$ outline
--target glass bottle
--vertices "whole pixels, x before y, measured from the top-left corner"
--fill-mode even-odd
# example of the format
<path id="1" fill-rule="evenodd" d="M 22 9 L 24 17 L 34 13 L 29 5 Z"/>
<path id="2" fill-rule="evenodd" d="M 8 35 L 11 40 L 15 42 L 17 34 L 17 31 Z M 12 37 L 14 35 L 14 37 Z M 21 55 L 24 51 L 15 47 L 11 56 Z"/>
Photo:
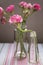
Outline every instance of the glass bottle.
<path id="1" fill-rule="evenodd" d="M 28 50 L 29 54 L 29 62 L 32 63 L 37 63 L 37 62 L 39 59 L 39 53 L 38 49 L 37 38 L 36 31 L 32 31 L 31 33 L 30 31 L 30 41 Z"/>
<path id="2" fill-rule="evenodd" d="M 18 60 L 26 58 L 26 54 L 27 56 L 25 45 L 23 37 L 25 33 L 23 33 L 17 29 L 14 30 L 15 34 L 15 38 L 16 44 L 16 49 L 14 54 L 15 56 Z"/>

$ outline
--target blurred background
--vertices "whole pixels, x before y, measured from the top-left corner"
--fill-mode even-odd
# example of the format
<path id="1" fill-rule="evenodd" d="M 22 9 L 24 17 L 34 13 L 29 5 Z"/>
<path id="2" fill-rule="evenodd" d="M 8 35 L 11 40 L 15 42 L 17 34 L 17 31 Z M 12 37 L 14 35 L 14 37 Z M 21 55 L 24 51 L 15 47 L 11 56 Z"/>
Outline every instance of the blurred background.
<path id="1" fill-rule="evenodd" d="M 43 43 L 43 0 L 42 0 L 22 0 L 28 2 L 26 3 L 33 3 L 31 4 L 35 3 L 39 3 L 41 6 L 41 11 L 39 11 L 35 13 L 30 17 L 28 17 L 27 22 L 27 28 L 30 29 L 35 30 L 37 34 L 37 38 L 39 43 Z M 10 43 L 14 42 L 15 34 L 14 29 L 15 27 L 14 26 L 9 24 L 9 23 L 4 24 L 6 25 L 1 24 L 1 21 L 0 24 L 0 42 L 6 43 L 4 42 L 9 43 Z M 18 6 L 16 5 L 20 2 L 23 1 L 21 0 L 0 0 L 0 7 L 4 7 L 2 8 L 6 9 L 6 7 L 12 4 L 14 4 L 15 6 L 15 13 L 19 13 L 20 15 L 20 10 Z M 28 42 L 29 40 L 29 33 L 27 33 L 27 36 L 26 34 L 25 39 L 27 39 Z"/>

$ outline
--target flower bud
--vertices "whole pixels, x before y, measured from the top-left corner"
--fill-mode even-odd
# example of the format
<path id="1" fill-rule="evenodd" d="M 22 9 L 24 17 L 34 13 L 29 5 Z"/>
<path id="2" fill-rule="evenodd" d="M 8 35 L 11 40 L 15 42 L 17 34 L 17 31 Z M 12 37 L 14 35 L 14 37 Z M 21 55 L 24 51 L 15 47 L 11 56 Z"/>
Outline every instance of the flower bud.
<path id="1" fill-rule="evenodd" d="M 1 23 L 4 24 L 6 23 L 6 17 L 3 16 L 1 19 Z"/>

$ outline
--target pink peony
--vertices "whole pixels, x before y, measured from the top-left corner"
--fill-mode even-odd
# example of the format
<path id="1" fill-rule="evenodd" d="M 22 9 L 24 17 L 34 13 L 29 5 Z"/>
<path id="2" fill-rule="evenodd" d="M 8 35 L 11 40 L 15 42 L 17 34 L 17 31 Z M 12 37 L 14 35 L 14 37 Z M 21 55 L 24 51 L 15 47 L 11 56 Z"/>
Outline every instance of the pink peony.
<path id="1" fill-rule="evenodd" d="M 2 7 L 0 7 L 0 19 L 3 15 L 4 11 Z"/>
<path id="2" fill-rule="evenodd" d="M 39 4 L 35 3 L 34 5 L 33 3 L 33 9 L 36 10 L 40 10 L 41 8 Z"/>
<path id="3" fill-rule="evenodd" d="M 9 13 L 13 11 L 14 9 L 14 5 L 10 5 L 6 8 L 6 12 L 10 12 Z"/>
<path id="4" fill-rule="evenodd" d="M 20 6 L 26 8 L 27 8 L 27 2 L 22 1 L 22 2 L 19 3 Z"/>
<path id="5" fill-rule="evenodd" d="M 9 20 L 10 23 L 21 23 L 23 20 L 21 16 L 17 14 L 12 16 L 11 16 Z"/>
<path id="6" fill-rule="evenodd" d="M 31 9 L 32 8 L 32 4 L 30 3 L 28 3 L 27 6 L 28 9 Z"/>

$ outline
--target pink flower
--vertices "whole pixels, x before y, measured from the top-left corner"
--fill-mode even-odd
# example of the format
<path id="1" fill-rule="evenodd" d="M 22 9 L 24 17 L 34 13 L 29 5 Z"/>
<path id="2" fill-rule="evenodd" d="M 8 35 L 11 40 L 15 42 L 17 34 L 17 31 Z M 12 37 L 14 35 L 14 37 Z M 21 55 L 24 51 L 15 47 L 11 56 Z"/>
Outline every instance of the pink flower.
<path id="1" fill-rule="evenodd" d="M 22 1 L 22 2 L 19 3 L 20 6 L 26 8 L 27 8 L 27 2 Z"/>
<path id="2" fill-rule="evenodd" d="M 9 20 L 10 23 L 21 23 L 23 20 L 21 16 L 17 14 L 16 14 L 12 16 L 11 16 Z"/>
<path id="3" fill-rule="evenodd" d="M 13 12 L 14 8 L 14 5 L 10 5 L 6 8 L 6 12 L 10 12 L 9 13 Z"/>
<path id="4" fill-rule="evenodd" d="M 0 7 L 0 19 L 3 15 L 4 11 L 2 7 Z"/>
<path id="5" fill-rule="evenodd" d="M 33 9 L 36 10 L 36 11 L 41 9 L 40 5 L 36 3 L 34 4 L 33 5 Z"/>
<path id="6" fill-rule="evenodd" d="M 31 9 L 32 8 L 32 4 L 30 3 L 28 3 L 27 6 L 28 9 Z"/>

